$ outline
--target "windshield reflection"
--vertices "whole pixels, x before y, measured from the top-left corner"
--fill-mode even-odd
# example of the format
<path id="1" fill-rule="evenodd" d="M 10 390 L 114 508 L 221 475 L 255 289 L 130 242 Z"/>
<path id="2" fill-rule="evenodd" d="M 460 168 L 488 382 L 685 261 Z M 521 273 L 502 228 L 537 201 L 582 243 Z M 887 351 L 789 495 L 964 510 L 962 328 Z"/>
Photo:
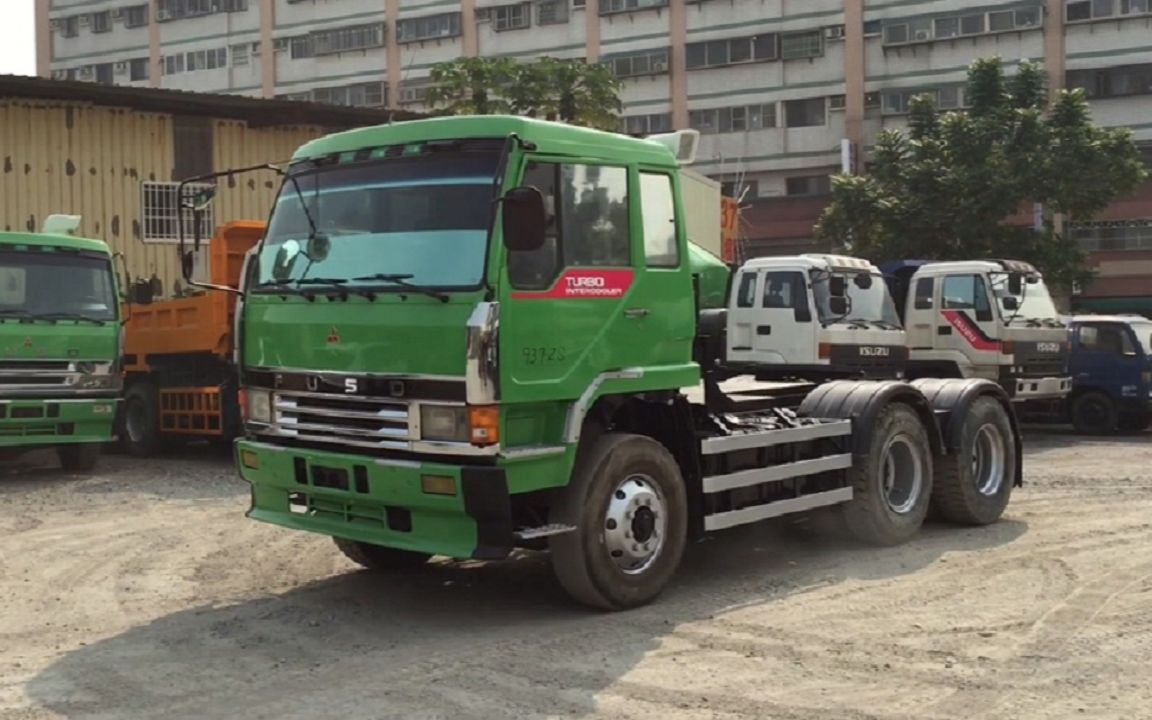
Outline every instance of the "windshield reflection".
<path id="1" fill-rule="evenodd" d="M 846 323 L 861 322 L 885 325 L 895 329 L 902 328 L 895 306 L 882 275 L 875 273 L 867 273 L 871 278 L 871 285 L 866 289 L 860 287 L 855 280 L 861 273 L 857 271 L 833 271 L 831 272 L 816 271 L 812 273 L 812 284 L 816 302 L 821 321 L 826 323 L 839 322 Z M 831 297 L 829 281 L 832 276 L 843 277 L 847 287 L 846 294 L 849 301 L 849 312 L 845 315 L 839 315 L 832 312 L 830 307 Z"/>
<path id="2" fill-rule="evenodd" d="M 1007 273 L 992 274 L 992 288 L 1000 311 L 1006 322 L 1023 321 L 1042 321 L 1048 324 L 1063 324 L 1059 319 L 1059 312 L 1043 279 L 1037 276 L 1033 281 L 1024 281 L 1020 294 L 1013 294 L 1009 288 L 1009 277 Z M 1015 310 L 1010 310 L 1005 307 L 1004 300 L 1009 297 L 1015 297 L 1019 307 Z"/>

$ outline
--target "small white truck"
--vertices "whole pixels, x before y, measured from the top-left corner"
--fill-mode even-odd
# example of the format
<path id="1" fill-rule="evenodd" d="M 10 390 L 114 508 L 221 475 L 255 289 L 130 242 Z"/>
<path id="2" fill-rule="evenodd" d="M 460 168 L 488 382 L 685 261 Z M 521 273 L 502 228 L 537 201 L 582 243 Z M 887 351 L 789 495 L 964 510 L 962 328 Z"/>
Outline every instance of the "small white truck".
<path id="1" fill-rule="evenodd" d="M 899 261 L 882 266 L 907 333 L 909 349 L 908 376 L 912 378 L 985 378 L 999 383 L 1016 402 L 1046 402 L 1063 400 L 1071 390 L 1068 329 L 1064 324 L 1040 273 L 1029 263 L 1010 260 L 979 260 L 947 262 Z"/>
<path id="2" fill-rule="evenodd" d="M 806 254 L 797 256 L 756 258 L 745 263 L 734 276 L 727 315 L 727 361 L 730 366 L 745 368 L 760 379 L 801 379 L 814 382 L 840 377 L 900 378 L 908 355 L 905 333 L 887 286 L 878 268 L 866 260 L 830 254 Z"/>

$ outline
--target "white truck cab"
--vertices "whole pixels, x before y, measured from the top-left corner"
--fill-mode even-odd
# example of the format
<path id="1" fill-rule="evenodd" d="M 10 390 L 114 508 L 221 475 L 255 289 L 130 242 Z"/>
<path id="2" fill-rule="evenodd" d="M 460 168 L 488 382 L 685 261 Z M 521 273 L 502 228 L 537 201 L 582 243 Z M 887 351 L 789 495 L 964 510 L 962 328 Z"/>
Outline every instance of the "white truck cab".
<path id="1" fill-rule="evenodd" d="M 756 258 L 747 262 L 737 272 L 733 280 L 727 315 L 727 362 L 734 367 L 748 366 L 760 378 L 784 377 L 814 380 L 836 377 L 901 377 L 907 356 L 906 337 L 888 289 L 878 268 L 865 260 L 836 255 L 806 254 L 797 256 Z"/>
<path id="2" fill-rule="evenodd" d="M 977 260 L 948 262 L 902 261 L 885 265 L 885 273 L 906 328 L 910 352 L 908 370 L 909 377 L 956 377 L 989 379 L 1000 383 L 1016 402 L 1059 400 L 1070 392 L 1068 331 L 1038 270 L 1028 263 L 1010 260 Z"/>

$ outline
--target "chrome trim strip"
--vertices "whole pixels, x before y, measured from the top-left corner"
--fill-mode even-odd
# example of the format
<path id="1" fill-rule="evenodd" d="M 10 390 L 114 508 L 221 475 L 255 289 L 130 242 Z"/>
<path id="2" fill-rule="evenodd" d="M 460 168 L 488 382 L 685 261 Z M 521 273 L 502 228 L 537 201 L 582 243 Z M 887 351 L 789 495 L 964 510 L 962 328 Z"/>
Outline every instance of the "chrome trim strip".
<path id="1" fill-rule="evenodd" d="M 320 417 L 332 417 L 339 418 L 344 417 L 358 419 L 389 421 L 407 423 L 409 412 L 401 411 L 381 409 L 375 413 L 371 412 L 350 410 L 340 410 L 328 408 L 321 408 L 303 407 L 293 402 L 275 402 L 275 410 L 300 415 L 314 415 Z M 277 398 L 281 397 L 277 393 Z"/>
<path id="2" fill-rule="evenodd" d="M 546 457 L 562 454 L 567 451 L 567 447 L 562 445 L 554 446 L 531 446 L 507 449 L 500 453 L 500 457 L 510 460 L 519 460 L 531 458 Z"/>
<path id="3" fill-rule="evenodd" d="M 594 400 L 599 389 L 605 381 L 620 379 L 638 379 L 643 377 L 644 373 L 643 368 L 630 368 L 621 370 L 602 373 L 593 380 L 569 410 L 565 428 L 564 437 L 566 443 L 571 444 L 579 441 L 583 421 Z"/>
<path id="4" fill-rule="evenodd" d="M 714 514 L 704 517 L 705 531 L 720 530 L 769 518 L 847 502 L 854 496 L 851 486 L 786 500 L 748 507 L 738 510 Z"/>
<path id="5" fill-rule="evenodd" d="M 499 374 L 499 302 L 482 302 L 477 304 L 467 323 L 466 363 L 465 378 L 467 403 L 477 405 L 488 405 L 497 403 L 500 397 Z"/>
<path id="6" fill-rule="evenodd" d="M 852 431 L 850 420 L 840 420 L 793 428 L 785 428 L 738 435 L 707 438 L 701 442 L 701 455 L 712 455 L 741 450 L 767 447 L 794 442 L 800 442 L 831 437 L 850 436 Z"/>
<path id="7" fill-rule="evenodd" d="M 315 423 L 303 422 L 296 418 L 278 418 L 277 426 L 283 429 L 290 430 L 298 433 L 305 434 L 309 431 L 364 437 L 407 438 L 408 428 L 384 428 L 375 430 L 337 425 L 331 425 Z"/>
<path id="8" fill-rule="evenodd" d="M 703 492 L 713 493 L 772 482 L 780 482 L 789 479 L 849 468 L 853 463 L 852 453 L 845 453 L 826 457 L 799 461 L 762 468 L 750 469 L 729 474 L 706 477 L 703 481 Z"/>
<path id="9" fill-rule="evenodd" d="M 463 382 L 464 378 L 457 376 L 422 374 L 412 373 L 385 373 L 329 371 L 323 370 L 286 367 L 260 366 L 249 366 L 244 370 L 254 372 L 289 373 L 311 375 L 329 375 L 337 377 L 350 377 L 376 379 L 454 381 Z"/>

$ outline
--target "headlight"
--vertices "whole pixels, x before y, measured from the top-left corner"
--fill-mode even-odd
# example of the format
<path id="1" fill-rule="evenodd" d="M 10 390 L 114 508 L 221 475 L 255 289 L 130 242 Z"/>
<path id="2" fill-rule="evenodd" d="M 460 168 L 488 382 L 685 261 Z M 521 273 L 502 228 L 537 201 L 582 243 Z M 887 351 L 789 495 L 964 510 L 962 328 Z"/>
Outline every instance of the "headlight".
<path id="1" fill-rule="evenodd" d="M 264 423 L 271 423 L 272 417 L 272 392 L 265 390 L 248 389 L 247 392 L 247 402 L 248 420 Z"/>
<path id="2" fill-rule="evenodd" d="M 468 430 L 468 418 L 467 409 L 462 407 L 423 405 L 420 413 L 421 429 L 421 437 L 428 440 L 465 442 L 469 441 Z"/>

